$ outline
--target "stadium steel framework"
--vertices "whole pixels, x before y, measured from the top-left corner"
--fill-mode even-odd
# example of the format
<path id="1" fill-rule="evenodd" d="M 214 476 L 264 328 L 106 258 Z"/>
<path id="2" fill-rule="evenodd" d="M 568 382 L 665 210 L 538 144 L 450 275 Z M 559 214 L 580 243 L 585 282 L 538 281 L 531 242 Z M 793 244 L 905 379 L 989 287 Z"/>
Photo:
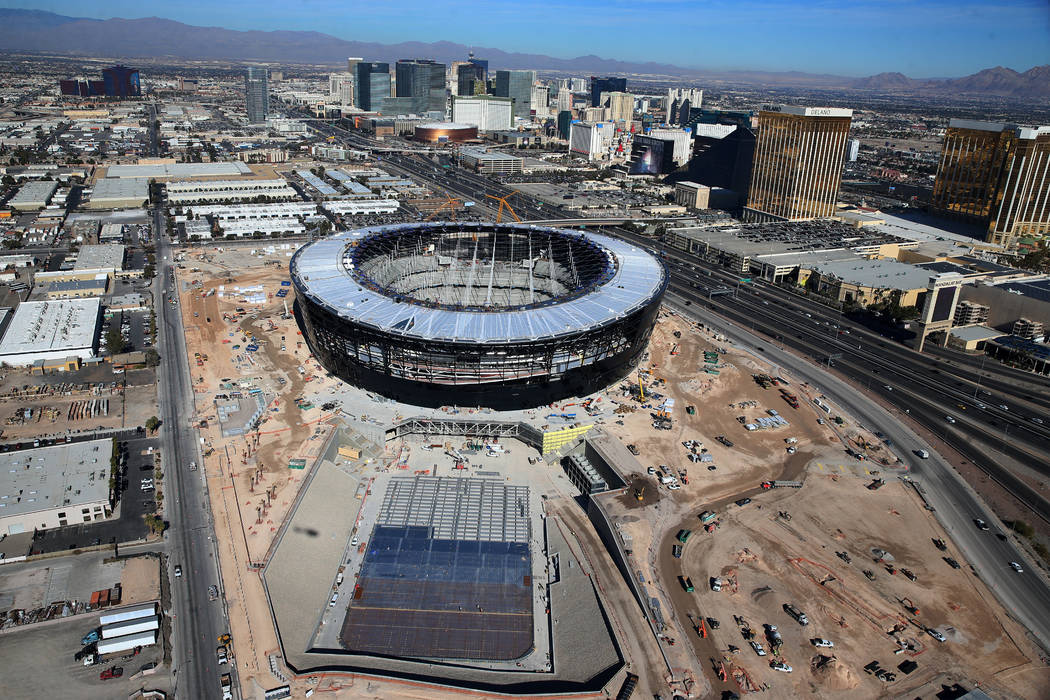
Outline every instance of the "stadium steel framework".
<path id="1" fill-rule="evenodd" d="M 612 237 L 526 224 L 433 222 L 377 227 L 340 233 L 300 248 L 291 261 L 291 277 L 297 293 L 296 315 L 310 348 L 324 367 L 348 382 L 407 403 L 426 406 L 459 405 L 508 409 L 536 406 L 564 398 L 589 394 L 625 376 L 644 353 L 668 279 L 662 263 L 643 249 Z"/>

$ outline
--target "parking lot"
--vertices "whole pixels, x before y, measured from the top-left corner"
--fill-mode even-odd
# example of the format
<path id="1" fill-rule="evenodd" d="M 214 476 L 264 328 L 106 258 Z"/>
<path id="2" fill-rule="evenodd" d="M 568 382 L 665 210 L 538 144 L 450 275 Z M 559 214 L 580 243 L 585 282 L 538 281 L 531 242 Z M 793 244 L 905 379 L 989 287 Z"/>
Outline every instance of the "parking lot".
<path id="1" fill-rule="evenodd" d="M 156 452 L 159 448 L 159 438 L 143 438 L 127 440 L 127 466 L 122 468 L 122 487 L 119 506 L 120 511 L 119 518 L 58 528 L 38 533 L 33 542 L 33 553 L 54 552 L 96 545 L 135 541 L 143 538 L 149 533 L 143 516 L 156 510 L 155 489 L 143 490 L 141 486 L 141 478 L 152 478 L 152 456 L 147 449 L 152 446 Z"/>
<path id="2" fill-rule="evenodd" d="M 80 638 L 99 624 L 99 615 L 93 614 L 20 628 L 0 634 L 0 676 L 3 680 L 3 696 L 10 698 L 75 698 L 79 700 L 109 700 L 126 696 L 139 688 L 154 688 L 170 692 L 170 676 L 163 672 L 146 676 L 138 675 L 143 668 L 157 664 L 161 659 L 162 651 L 159 645 L 144 648 L 141 653 L 126 660 L 118 659 L 114 662 L 85 667 L 82 663 L 74 660 L 74 654 L 81 649 Z M 123 677 L 102 681 L 99 677 L 100 672 L 115 666 L 123 668 Z"/>

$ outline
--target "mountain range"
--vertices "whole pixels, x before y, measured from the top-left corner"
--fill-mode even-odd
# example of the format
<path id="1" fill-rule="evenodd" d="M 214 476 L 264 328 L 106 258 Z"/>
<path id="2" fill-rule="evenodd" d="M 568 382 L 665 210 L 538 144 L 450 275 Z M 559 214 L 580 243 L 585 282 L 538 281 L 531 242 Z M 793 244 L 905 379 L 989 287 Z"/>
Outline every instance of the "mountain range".
<path id="1" fill-rule="evenodd" d="M 169 58 L 342 66 L 347 56 L 362 56 L 369 60 L 393 62 L 401 58 L 429 58 L 443 62 L 465 59 L 472 47 L 450 42 L 407 42 L 392 44 L 346 40 L 323 33 L 304 31 L 238 31 L 215 27 L 199 27 L 161 18 L 124 19 L 116 18 L 104 20 L 64 16 L 44 11 L 0 8 L 0 24 L 5 30 L 2 51 L 46 53 L 64 55 L 156 59 Z M 998 96 L 1033 99 L 1050 98 L 1050 65 L 1034 67 L 1022 73 L 999 66 L 964 77 L 944 79 L 912 79 L 900 73 L 884 73 L 864 78 L 798 72 L 730 71 L 696 69 L 651 62 L 627 62 L 590 55 L 567 58 L 503 51 L 495 48 L 473 47 L 476 56 L 488 59 L 492 68 L 530 69 L 581 74 L 593 73 L 670 76 L 719 83 L 849 89 L 882 92 L 924 92 Z"/>

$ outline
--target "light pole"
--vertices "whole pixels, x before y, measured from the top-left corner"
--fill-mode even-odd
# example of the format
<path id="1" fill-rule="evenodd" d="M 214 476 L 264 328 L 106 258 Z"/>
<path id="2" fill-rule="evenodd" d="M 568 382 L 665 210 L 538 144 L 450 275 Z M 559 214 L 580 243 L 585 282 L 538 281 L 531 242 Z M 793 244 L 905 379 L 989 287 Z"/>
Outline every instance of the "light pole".
<path id="1" fill-rule="evenodd" d="M 980 390 L 981 381 L 983 374 L 983 368 L 988 355 L 983 355 L 982 360 L 978 374 L 977 384 L 975 388 L 974 396 L 974 400 L 977 400 L 979 390 Z"/>

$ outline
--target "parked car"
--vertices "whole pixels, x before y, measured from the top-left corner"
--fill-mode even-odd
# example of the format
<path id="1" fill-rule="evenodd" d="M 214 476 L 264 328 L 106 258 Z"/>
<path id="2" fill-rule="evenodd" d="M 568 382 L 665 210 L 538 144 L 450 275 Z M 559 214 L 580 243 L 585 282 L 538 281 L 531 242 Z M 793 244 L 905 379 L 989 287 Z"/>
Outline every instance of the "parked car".
<path id="1" fill-rule="evenodd" d="M 100 680 L 107 680 L 121 677 L 123 674 L 123 667 L 115 666 L 102 671 L 99 676 Z"/>
<path id="2" fill-rule="evenodd" d="M 830 648 L 834 647 L 834 643 L 829 640 L 821 638 L 815 638 L 810 641 L 814 647 L 823 648 Z"/>

